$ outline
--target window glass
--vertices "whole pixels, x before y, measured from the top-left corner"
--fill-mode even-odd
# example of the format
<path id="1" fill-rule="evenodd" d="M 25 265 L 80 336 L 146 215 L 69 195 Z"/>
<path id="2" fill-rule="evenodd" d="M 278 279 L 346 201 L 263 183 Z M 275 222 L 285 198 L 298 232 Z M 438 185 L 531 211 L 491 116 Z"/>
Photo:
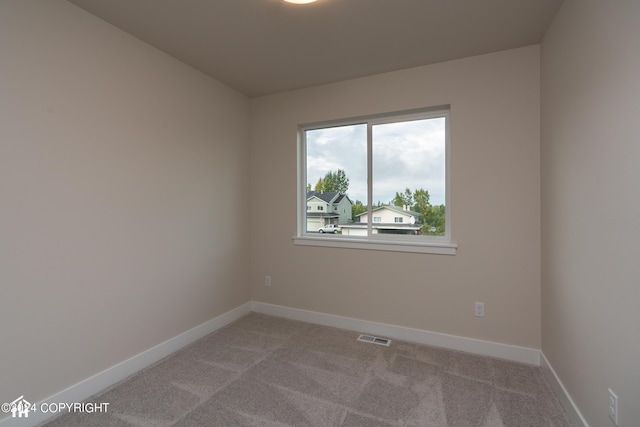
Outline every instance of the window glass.
<path id="1" fill-rule="evenodd" d="M 445 225 L 444 211 L 446 191 L 445 175 L 446 130 L 444 117 L 372 125 L 373 181 L 373 200 L 376 206 L 387 205 L 408 212 L 415 220 L 413 224 L 406 224 L 405 231 L 409 234 L 429 234 L 443 236 L 445 232 Z M 400 218 L 396 223 L 403 222 Z M 436 231 L 431 231 L 434 226 Z"/>
<path id="2" fill-rule="evenodd" d="M 341 225 L 353 222 L 358 213 L 365 211 L 368 202 L 367 195 L 367 124 L 356 124 L 344 126 L 338 126 L 305 131 L 306 153 L 306 192 L 307 204 L 319 206 L 315 211 L 324 211 L 320 213 L 307 213 L 306 218 L 305 231 L 311 233 L 318 232 L 323 227 L 330 224 Z"/>
<path id="3" fill-rule="evenodd" d="M 320 235 L 326 238 L 328 234 L 342 238 L 360 237 L 391 239 L 450 239 L 447 206 L 448 194 L 447 180 L 448 126 L 448 110 L 426 110 L 421 112 L 400 113 L 355 120 L 350 123 L 346 121 L 302 128 L 302 163 L 305 206 L 300 216 L 302 233 Z"/>

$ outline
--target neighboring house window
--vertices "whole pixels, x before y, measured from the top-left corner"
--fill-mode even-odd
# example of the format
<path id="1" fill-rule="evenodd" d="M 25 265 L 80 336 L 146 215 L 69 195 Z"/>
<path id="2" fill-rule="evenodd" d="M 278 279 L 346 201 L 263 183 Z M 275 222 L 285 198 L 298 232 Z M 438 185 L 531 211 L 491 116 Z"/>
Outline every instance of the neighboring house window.
<path id="1" fill-rule="evenodd" d="M 318 210 L 321 211 L 323 210 L 323 206 L 318 206 Z"/>
<path id="2" fill-rule="evenodd" d="M 345 218 L 341 213 L 338 222 L 342 235 L 326 233 L 319 236 L 312 217 L 299 208 L 297 244 L 355 247 L 359 248 L 455 254 L 456 245 L 451 242 L 449 167 L 449 107 L 441 108 L 416 110 L 300 126 L 299 149 L 299 189 L 299 207 L 308 201 L 306 189 L 313 187 L 316 195 L 330 193 L 347 196 L 351 203 L 351 218 Z M 407 221 L 397 214 L 406 211 Z M 320 238 L 332 244 L 318 243 Z M 350 239 L 358 243 L 349 243 Z"/>
<path id="3" fill-rule="evenodd" d="M 310 211 L 311 210 L 311 206 L 309 205 L 307 205 L 307 211 Z"/>

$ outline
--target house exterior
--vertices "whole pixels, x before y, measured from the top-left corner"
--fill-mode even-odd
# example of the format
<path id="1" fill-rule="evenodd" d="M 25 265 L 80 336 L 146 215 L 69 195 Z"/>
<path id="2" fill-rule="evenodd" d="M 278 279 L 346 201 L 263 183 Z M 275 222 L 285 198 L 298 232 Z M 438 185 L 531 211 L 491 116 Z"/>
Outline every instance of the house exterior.
<path id="1" fill-rule="evenodd" d="M 399 207 L 391 205 L 386 205 L 373 208 L 372 214 L 373 218 L 372 225 L 372 234 L 403 234 L 416 235 L 420 234 L 421 225 L 419 219 L 423 214 L 409 210 L 407 207 Z M 356 222 L 342 226 L 342 234 L 354 236 L 367 236 L 368 212 L 364 212 L 356 217 Z"/>
<path id="2" fill-rule="evenodd" d="M 352 202 L 347 195 L 336 192 L 318 192 L 312 191 L 307 193 L 307 231 L 310 232 L 318 231 L 318 229 L 329 224 L 339 225 L 341 226 L 351 220 L 352 212 Z"/>

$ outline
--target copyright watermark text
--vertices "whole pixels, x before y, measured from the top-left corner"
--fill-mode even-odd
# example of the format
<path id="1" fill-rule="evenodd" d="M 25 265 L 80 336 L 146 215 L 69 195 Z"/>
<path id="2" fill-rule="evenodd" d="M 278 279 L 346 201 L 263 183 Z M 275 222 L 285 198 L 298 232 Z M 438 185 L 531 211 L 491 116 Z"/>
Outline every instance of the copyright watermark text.
<path id="1" fill-rule="evenodd" d="M 106 413 L 108 410 L 109 403 L 81 402 L 72 403 L 60 402 L 44 402 L 37 405 L 31 403 L 24 398 L 23 395 L 11 402 L 5 402 L 0 405 L 0 410 L 4 413 L 11 413 L 13 418 L 27 418 L 30 413 L 35 413 L 40 412 L 50 414 L 56 414 L 64 412 L 77 413 Z"/>

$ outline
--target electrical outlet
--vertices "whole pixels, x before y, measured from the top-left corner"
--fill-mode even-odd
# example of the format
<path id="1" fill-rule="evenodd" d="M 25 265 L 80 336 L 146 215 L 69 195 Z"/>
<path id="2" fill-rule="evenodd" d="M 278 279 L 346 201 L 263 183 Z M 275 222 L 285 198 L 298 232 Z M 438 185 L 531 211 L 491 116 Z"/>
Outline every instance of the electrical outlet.
<path id="1" fill-rule="evenodd" d="M 609 401 L 609 416 L 616 426 L 620 425 L 619 424 L 618 417 L 618 396 L 610 389 L 608 389 Z"/>
<path id="2" fill-rule="evenodd" d="M 475 302 L 475 316 L 480 317 L 484 317 L 485 315 L 485 310 L 484 303 L 482 302 Z"/>
<path id="3" fill-rule="evenodd" d="M 265 277 L 265 281 L 264 283 L 265 287 L 270 287 L 271 285 L 271 277 L 270 275 L 266 275 Z"/>

